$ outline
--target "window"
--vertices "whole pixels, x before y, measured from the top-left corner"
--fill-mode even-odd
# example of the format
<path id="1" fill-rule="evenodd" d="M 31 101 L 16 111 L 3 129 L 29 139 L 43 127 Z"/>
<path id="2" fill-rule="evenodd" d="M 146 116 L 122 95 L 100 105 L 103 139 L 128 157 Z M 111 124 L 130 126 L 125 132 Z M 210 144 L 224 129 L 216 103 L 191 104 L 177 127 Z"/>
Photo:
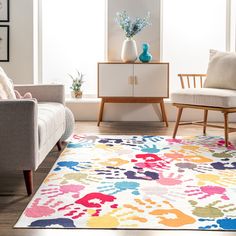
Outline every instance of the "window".
<path id="1" fill-rule="evenodd" d="M 105 53 L 105 0 L 93 1 L 95 0 L 88 0 L 84 1 L 80 0 L 69 0 L 65 1 L 57 0 L 42 0 L 42 39 L 43 83 L 56 83 L 58 82 L 66 84 L 67 93 L 69 93 L 69 88 L 71 81 L 68 74 L 76 75 L 76 69 L 85 74 L 85 79 L 86 81 L 83 86 L 83 90 L 85 94 L 96 94 L 97 80 L 97 61 L 104 61 Z"/>
<path id="2" fill-rule="evenodd" d="M 209 55 L 209 49 L 226 50 L 226 0 L 177 0 L 163 0 L 163 60 L 170 62 L 170 90 L 171 90 L 181 87 L 177 77 L 177 73 L 206 73 Z"/>

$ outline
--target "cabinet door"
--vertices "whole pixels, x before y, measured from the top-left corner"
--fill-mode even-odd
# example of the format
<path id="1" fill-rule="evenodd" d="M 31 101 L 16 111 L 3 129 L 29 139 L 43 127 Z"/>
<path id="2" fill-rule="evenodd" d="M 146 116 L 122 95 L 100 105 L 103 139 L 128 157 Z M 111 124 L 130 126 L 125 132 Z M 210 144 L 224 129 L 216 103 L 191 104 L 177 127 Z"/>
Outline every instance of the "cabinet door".
<path id="1" fill-rule="evenodd" d="M 101 97 L 131 97 L 133 94 L 133 86 L 129 79 L 133 74 L 133 65 L 131 64 L 99 64 L 98 67 L 98 96 Z"/>
<path id="2" fill-rule="evenodd" d="M 161 97 L 165 98 L 169 96 L 168 87 L 169 77 L 168 79 L 169 74 L 168 69 L 169 71 L 168 64 L 169 63 L 165 63 L 161 64 L 135 64 L 134 67 L 135 84 L 134 87 L 134 96 L 137 97 Z"/>

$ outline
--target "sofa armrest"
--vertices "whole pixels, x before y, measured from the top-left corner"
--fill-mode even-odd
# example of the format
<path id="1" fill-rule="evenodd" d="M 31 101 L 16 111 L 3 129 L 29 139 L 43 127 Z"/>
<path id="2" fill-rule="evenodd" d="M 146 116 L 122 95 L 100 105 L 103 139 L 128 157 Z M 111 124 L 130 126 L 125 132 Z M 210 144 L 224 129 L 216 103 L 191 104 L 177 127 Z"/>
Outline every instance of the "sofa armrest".
<path id="1" fill-rule="evenodd" d="M 0 100 L 0 153 L 0 163 L 1 169 L 12 170 L 16 169 L 25 170 L 34 170 L 37 168 L 38 150 L 38 130 L 37 111 L 38 113 L 37 105 L 37 101 L 34 99 L 18 99 L 16 100 Z"/>
<path id="2" fill-rule="evenodd" d="M 58 85 L 60 84 L 54 85 L 56 84 L 51 84 L 49 85 L 14 85 L 14 89 L 18 90 L 22 95 L 28 92 L 30 92 L 32 95 L 34 99 L 35 97 L 38 101 L 39 102 L 56 102 L 60 103 L 65 104 L 65 92 L 64 85 Z"/>

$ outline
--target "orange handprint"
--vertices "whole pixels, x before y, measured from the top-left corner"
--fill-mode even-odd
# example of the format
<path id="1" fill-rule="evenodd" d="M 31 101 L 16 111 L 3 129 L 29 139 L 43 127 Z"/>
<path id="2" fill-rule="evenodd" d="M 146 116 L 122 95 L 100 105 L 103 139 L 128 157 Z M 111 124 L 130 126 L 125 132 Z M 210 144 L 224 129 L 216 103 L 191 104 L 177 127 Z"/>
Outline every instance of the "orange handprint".
<path id="1" fill-rule="evenodd" d="M 159 223 L 170 227 L 177 227 L 189 224 L 193 224 L 196 220 L 192 217 L 188 215 L 177 209 L 167 201 L 163 201 L 164 204 L 168 206 L 167 207 L 161 206 L 157 206 L 162 208 L 154 210 L 148 214 L 158 216 L 156 217 L 160 219 Z M 173 217 L 174 215 L 174 219 Z"/>

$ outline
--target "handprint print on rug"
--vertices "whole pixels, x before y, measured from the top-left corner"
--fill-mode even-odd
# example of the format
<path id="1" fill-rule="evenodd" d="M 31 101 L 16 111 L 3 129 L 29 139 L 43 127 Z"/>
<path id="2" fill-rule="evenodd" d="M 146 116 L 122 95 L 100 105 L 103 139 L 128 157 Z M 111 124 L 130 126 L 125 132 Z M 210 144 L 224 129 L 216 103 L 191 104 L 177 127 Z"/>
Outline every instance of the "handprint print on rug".
<path id="1" fill-rule="evenodd" d="M 236 156 L 236 155 L 235 151 L 228 150 L 220 151 L 222 152 L 217 152 L 214 150 L 209 150 L 213 153 L 212 156 L 218 158 L 219 158 L 223 160 L 229 160 L 234 157 Z"/>
<path id="2" fill-rule="evenodd" d="M 123 139 L 117 138 L 113 139 L 115 138 L 102 138 L 97 142 L 99 143 L 108 144 L 106 145 L 113 146 L 115 144 L 119 144 L 123 143 Z"/>
<path id="3" fill-rule="evenodd" d="M 161 172 L 160 171 L 159 176 L 158 183 L 162 185 L 171 186 L 183 184 L 185 182 L 187 182 L 192 180 L 194 179 L 183 179 L 184 175 L 172 173 L 165 174 Z"/>
<path id="4" fill-rule="evenodd" d="M 97 139 L 98 141 L 99 137 L 95 135 L 80 135 L 82 136 L 78 135 L 73 135 L 73 137 L 74 139 L 79 141 L 82 142 L 86 142 L 95 143 L 96 141 Z"/>
<path id="5" fill-rule="evenodd" d="M 144 200 L 140 199 L 134 199 L 136 203 L 135 205 L 131 204 L 124 204 L 123 207 L 132 210 L 139 212 L 141 214 L 147 211 L 148 209 L 148 214 L 154 216 L 154 217 L 158 222 L 160 224 L 171 227 L 177 227 L 185 225 L 194 223 L 196 220 L 192 217 L 175 208 L 174 206 L 167 201 L 164 201 L 160 204 L 157 202 L 148 198 Z"/>
<path id="6" fill-rule="evenodd" d="M 107 166 L 118 167 L 129 163 L 129 161 L 123 159 L 118 157 L 117 158 L 115 157 L 111 158 L 110 158 L 105 161 L 99 162 L 100 165 Z"/>
<path id="7" fill-rule="evenodd" d="M 138 227 L 139 223 L 143 223 L 147 222 L 147 219 L 139 215 L 139 212 L 131 211 L 127 211 L 126 209 L 122 208 L 117 208 L 119 209 L 114 209 L 111 211 L 103 215 L 97 216 L 89 217 L 87 224 L 88 227 L 95 228 L 108 228 L 127 227 L 125 228 L 134 227 Z M 88 210 L 88 212 L 92 215 L 94 214 L 94 210 Z"/>
<path id="8" fill-rule="evenodd" d="M 55 218 L 53 219 L 44 219 L 38 220 L 31 222 L 30 227 L 37 228 L 46 228 L 52 226 L 57 226 L 65 228 L 76 228 L 75 224 L 74 224 L 73 220 L 66 218 Z"/>
<path id="9" fill-rule="evenodd" d="M 156 143 L 164 140 L 164 137 L 158 136 L 154 136 L 146 135 L 142 137 L 142 140 L 145 142 L 150 142 L 150 141 L 154 143 Z"/>
<path id="10" fill-rule="evenodd" d="M 185 193 L 189 196 L 197 196 L 198 199 L 204 199 L 210 197 L 214 195 L 220 195 L 221 199 L 225 200 L 229 200 L 229 198 L 226 194 L 226 189 L 222 187 L 216 186 L 200 186 L 202 187 L 196 186 L 186 186 L 188 189 L 191 188 L 191 190 L 185 190 Z"/>
<path id="11" fill-rule="evenodd" d="M 74 198 L 79 198 L 80 194 L 80 191 L 84 189 L 85 187 L 86 186 L 72 184 L 62 185 L 55 185 L 51 184 L 46 188 L 42 188 L 41 190 L 41 194 L 43 195 L 47 195 L 48 198 L 56 197 L 61 195 L 68 194 L 72 194 L 71 196 Z"/>
<path id="12" fill-rule="evenodd" d="M 141 152 L 153 154 L 154 153 L 158 153 L 163 150 L 169 149 L 169 147 L 161 148 L 163 149 L 158 148 L 156 144 L 146 144 L 142 145 L 136 146 L 138 147 L 134 149 L 138 150 L 142 151 Z"/>
<path id="13" fill-rule="evenodd" d="M 132 170 L 127 170 L 123 168 L 108 166 L 107 165 L 106 169 L 96 169 L 95 172 L 100 176 L 105 176 L 105 179 L 133 179 L 151 180 L 155 180 L 159 178 L 159 177 L 158 173 L 149 171 L 144 171 L 143 168 L 134 167 Z"/>
<path id="14" fill-rule="evenodd" d="M 158 171 L 165 169 L 165 170 L 170 168 L 169 165 L 170 163 L 162 158 L 158 156 L 155 154 L 150 153 L 148 154 L 137 154 L 135 155 L 135 159 L 131 159 L 131 162 L 135 163 L 135 166 L 139 168 L 145 168 L 153 170 L 160 170 Z M 144 161 L 139 161 L 140 159 Z"/>
<path id="15" fill-rule="evenodd" d="M 232 171 L 222 171 L 224 172 L 220 172 L 220 174 L 197 174 L 196 177 L 198 180 L 198 185 L 201 186 L 207 185 L 208 183 L 212 183 L 223 187 L 227 187 L 232 186 L 233 188 L 236 184 L 236 177 L 234 172 Z"/>
<path id="16" fill-rule="evenodd" d="M 139 188 L 140 184 L 136 182 L 126 181 L 120 181 L 118 182 L 113 183 L 111 182 L 104 182 L 100 183 L 103 185 L 97 187 L 97 189 L 101 192 L 105 192 L 109 194 L 110 195 L 114 195 L 121 192 L 128 191 L 132 191 L 130 192 L 134 195 L 139 195 Z"/>
<path id="17" fill-rule="evenodd" d="M 235 230 L 236 220 L 236 215 L 232 217 L 228 217 L 221 219 L 217 219 L 201 218 L 197 220 L 200 222 L 206 222 L 207 224 L 208 225 L 202 226 L 200 226 L 199 229 L 204 230 L 214 229 L 229 230 Z"/>
<path id="18" fill-rule="evenodd" d="M 159 223 L 166 226 L 173 227 L 178 227 L 186 225 L 195 223 L 196 221 L 193 217 L 186 214 L 182 211 L 174 207 L 171 203 L 167 201 L 163 201 L 163 203 L 159 205 L 155 206 L 157 207 L 157 209 L 150 212 L 149 214 L 156 216 L 157 220 L 158 218 L 158 223 Z"/>
<path id="19" fill-rule="evenodd" d="M 211 165 L 214 169 L 221 170 L 236 170 L 236 162 L 231 162 L 233 163 L 225 162 L 227 163 L 223 162 L 213 162 L 215 163 L 211 163 Z"/>
<path id="20" fill-rule="evenodd" d="M 64 174 L 61 178 L 60 176 L 61 184 L 65 184 L 73 182 L 81 183 L 87 185 L 95 183 L 100 181 L 102 179 L 95 174 L 95 173 L 87 171 L 82 171 L 78 173 L 72 173 Z"/>
<path id="21" fill-rule="evenodd" d="M 123 179 L 125 178 L 124 173 L 126 170 L 127 169 L 116 167 L 110 166 L 106 166 L 106 168 L 102 169 L 96 169 L 94 170 L 98 176 L 105 176 L 106 179 Z"/>
<path id="22" fill-rule="evenodd" d="M 140 180 L 149 180 L 149 181 L 153 180 L 157 180 L 159 178 L 159 174 L 156 172 L 150 171 L 146 171 L 142 168 L 134 167 L 133 170 L 126 171 L 124 174 L 126 175 L 127 179 Z"/>
<path id="23" fill-rule="evenodd" d="M 224 213 L 236 212 L 236 205 L 234 204 L 224 204 L 224 202 L 222 206 L 222 201 L 218 200 L 208 204 L 204 206 L 198 206 L 199 204 L 198 202 L 191 200 L 189 202 L 193 208 L 192 213 L 197 216 L 203 218 L 217 218 L 222 217 L 226 214 Z"/>
<path id="24" fill-rule="evenodd" d="M 62 162 L 57 162 L 57 165 L 55 169 L 54 167 L 54 171 L 62 171 L 64 169 L 66 170 L 70 170 L 78 172 L 84 169 L 90 169 L 92 167 L 91 162 L 83 162 L 67 161 L 60 161 Z"/>
<path id="25" fill-rule="evenodd" d="M 182 173 L 183 172 L 190 170 L 195 171 L 200 173 L 204 173 L 208 172 L 213 171 L 213 168 L 207 164 L 196 164 L 188 162 L 180 162 L 175 164 L 175 166 L 179 167 L 178 168 L 178 172 Z"/>
<path id="26" fill-rule="evenodd" d="M 34 218 L 38 218 L 43 217 L 50 216 L 56 212 L 57 211 L 57 207 L 64 203 L 61 201 L 57 201 L 56 199 L 52 198 L 46 201 L 40 198 L 36 198 L 29 207 L 28 206 L 24 213 L 27 217 Z M 43 203 L 40 203 L 41 202 Z"/>
<path id="27" fill-rule="evenodd" d="M 141 192 L 143 193 L 145 197 L 152 196 L 150 195 L 158 196 L 158 197 L 169 201 L 174 202 L 180 199 L 182 199 L 187 195 L 183 193 L 179 190 L 179 188 L 168 187 L 153 185 L 155 186 L 151 186 L 143 187 L 141 188 Z"/>
<path id="28" fill-rule="evenodd" d="M 112 196 L 96 192 L 92 192 L 92 193 L 87 194 L 81 198 L 75 201 L 74 203 L 63 206 L 58 209 L 58 211 L 66 211 L 63 216 L 68 216 L 72 218 L 73 219 L 77 219 L 81 217 L 86 214 L 89 209 L 95 209 L 94 214 L 91 216 L 99 216 L 102 211 L 102 208 L 105 204 L 105 207 L 115 208 L 119 207 L 113 202 L 117 199 L 113 196 Z"/>

